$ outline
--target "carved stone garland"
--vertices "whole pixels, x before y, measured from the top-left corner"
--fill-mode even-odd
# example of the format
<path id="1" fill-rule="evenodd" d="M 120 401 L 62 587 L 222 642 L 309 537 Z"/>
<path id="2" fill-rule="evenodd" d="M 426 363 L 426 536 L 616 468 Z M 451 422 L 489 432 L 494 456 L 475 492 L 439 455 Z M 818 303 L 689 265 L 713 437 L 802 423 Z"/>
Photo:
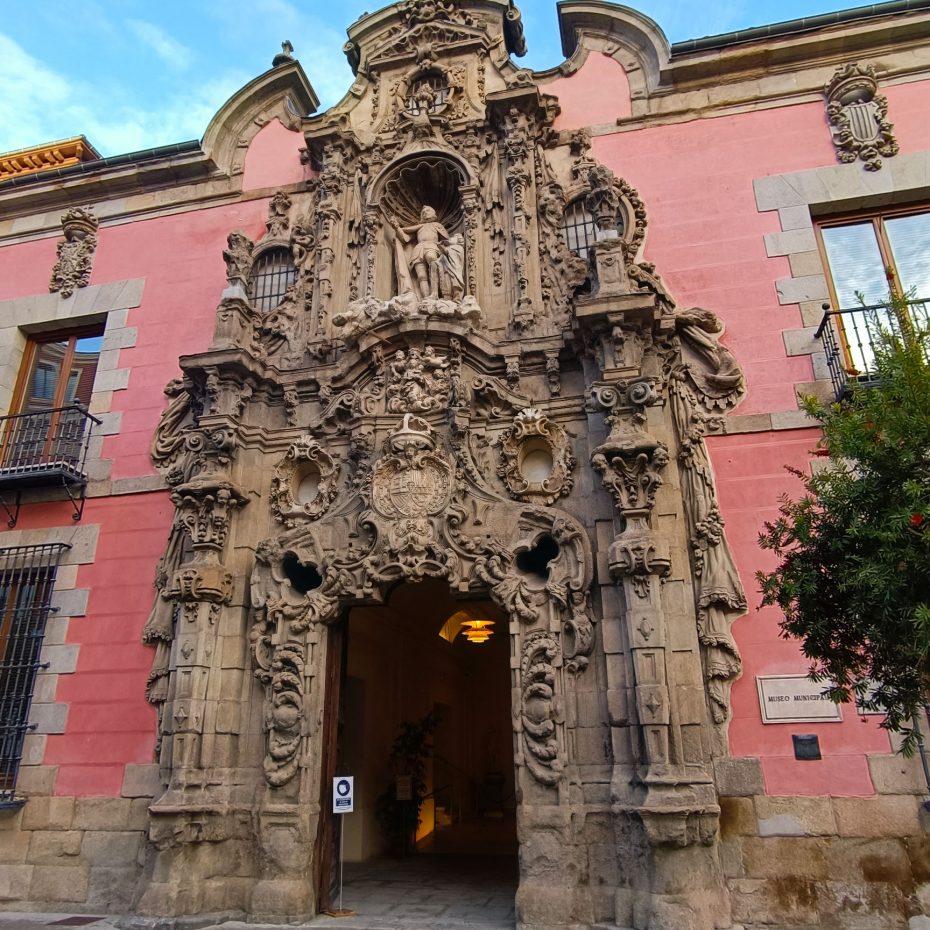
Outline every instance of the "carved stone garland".
<path id="1" fill-rule="evenodd" d="M 325 451 L 319 442 L 306 435 L 290 446 L 283 461 L 276 465 L 271 485 L 271 510 L 275 518 L 289 528 L 295 526 L 302 520 L 320 518 L 338 494 L 337 482 L 340 470 L 338 460 Z M 308 500 L 302 499 L 302 488 L 308 483 L 314 495 Z"/>
<path id="2" fill-rule="evenodd" d="M 573 485 L 572 472 L 576 464 L 565 430 L 535 407 L 521 411 L 501 438 L 501 461 L 497 470 L 511 496 L 518 500 L 532 501 L 549 505 L 570 493 Z M 540 471 L 534 474 L 530 469 L 534 458 L 539 460 Z M 548 475 L 542 474 L 548 465 Z"/>

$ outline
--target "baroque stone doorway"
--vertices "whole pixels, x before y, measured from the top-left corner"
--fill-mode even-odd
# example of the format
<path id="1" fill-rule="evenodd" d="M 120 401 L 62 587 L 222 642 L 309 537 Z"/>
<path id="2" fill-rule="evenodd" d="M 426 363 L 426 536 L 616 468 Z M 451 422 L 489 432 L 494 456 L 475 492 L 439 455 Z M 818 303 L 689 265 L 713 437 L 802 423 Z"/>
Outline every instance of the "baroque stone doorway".
<path id="1" fill-rule="evenodd" d="M 497 900 L 497 911 L 512 909 L 516 882 L 516 802 L 512 714 L 511 639 L 505 614 L 489 600 L 455 600 L 440 580 L 395 587 L 384 606 L 352 608 L 344 624 L 337 682 L 331 681 L 324 728 L 330 735 L 325 771 L 355 776 L 355 811 L 335 824 L 321 823 L 321 844 L 334 844 L 342 828 L 350 905 L 362 916 L 376 916 L 387 907 L 392 917 L 419 916 L 476 904 L 476 895 L 491 873 L 499 877 L 498 899 L 510 889 L 510 901 Z M 336 898 L 330 883 L 336 870 L 321 875 L 320 902 Z M 407 781 L 417 747 L 422 747 L 421 766 L 411 786 Z M 418 818 L 406 789 L 422 797 Z M 327 793 L 326 779 L 323 810 L 332 809 Z M 376 893 L 381 885 L 392 893 Z"/>

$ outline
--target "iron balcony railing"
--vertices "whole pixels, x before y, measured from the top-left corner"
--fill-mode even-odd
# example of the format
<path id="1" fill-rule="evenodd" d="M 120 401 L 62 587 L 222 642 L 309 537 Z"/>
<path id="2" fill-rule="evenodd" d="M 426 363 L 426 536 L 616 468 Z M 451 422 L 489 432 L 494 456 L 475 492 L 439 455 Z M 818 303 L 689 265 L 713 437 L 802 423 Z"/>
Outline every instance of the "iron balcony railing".
<path id="1" fill-rule="evenodd" d="M 36 727 L 28 722 L 38 672 L 46 666 L 39 660 L 49 614 L 53 612 L 52 597 L 56 573 L 62 554 L 71 548 L 69 544 L 57 542 L 37 545 L 0 548 L 0 688 L 0 810 L 21 805 L 23 800 L 16 795 L 16 786 L 26 734 Z"/>
<path id="2" fill-rule="evenodd" d="M 830 309 L 828 304 L 824 305 L 825 314 L 815 334 L 822 342 L 831 379 L 837 398 L 844 396 L 852 382 L 867 386 L 877 382 L 876 350 L 881 343 L 881 332 L 906 336 L 905 329 L 925 331 L 930 327 L 930 299 L 908 300 L 903 315 L 899 316 L 888 303 L 835 310 Z"/>
<path id="3" fill-rule="evenodd" d="M 84 491 L 87 482 L 86 461 L 93 428 L 102 422 L 82 405 L 74 404 L 70 406 L 0 417 L 0 506 L 7 511 L 10 526 L 16 525 L 22 490 L 31 487 L 62 486 L 75 507 L 75 520 L 79 520 L 83 510 Z"/>

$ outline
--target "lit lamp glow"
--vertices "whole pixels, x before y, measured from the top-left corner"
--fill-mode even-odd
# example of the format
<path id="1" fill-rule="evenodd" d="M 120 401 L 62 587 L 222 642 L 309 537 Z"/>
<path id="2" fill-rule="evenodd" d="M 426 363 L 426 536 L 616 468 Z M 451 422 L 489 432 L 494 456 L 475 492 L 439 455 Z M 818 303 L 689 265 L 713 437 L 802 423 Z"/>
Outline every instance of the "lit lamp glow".
<path id="1" fill-rule="evenodd" d="M 469 619 L 462 622 L 462 632 L 470 643 L 481 643 L 485 642 L 489 639 L 493 632 L 490 628 L 494 626 L 494 621 L 483 619 Z"/>

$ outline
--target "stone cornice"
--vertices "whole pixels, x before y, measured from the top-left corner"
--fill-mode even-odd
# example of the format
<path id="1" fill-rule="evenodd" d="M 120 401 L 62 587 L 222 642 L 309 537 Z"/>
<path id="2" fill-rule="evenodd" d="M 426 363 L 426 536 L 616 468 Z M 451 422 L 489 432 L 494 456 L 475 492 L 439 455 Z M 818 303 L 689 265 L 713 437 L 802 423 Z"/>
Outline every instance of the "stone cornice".
<path id="1" fill-rule="evenodd" d="M 15 177 L 21 177 L 50 169 L 62 168 L 99 159 L 100 155 L 85 137 L 81 135 L 76 137 L 17 150 L 9 153 L 0 154 L 0 182 Z"/>
<path id="2" fill-rule="evenodd" d="M 748 30 L 742 42 L 739 34 L 718 37 L 718 45 L 690 49 L 687 42 L 670 47 L 658 24 L 640 13 L 600 0 L 564 0 L 558 5 L 563 51 L 569 58 L 560 66 L 535 75 L 542 82 L 579 71 L 592 50 L 612 56 L 626 71 L 630 84 L 634 122 L 693 117 L 697 111 L 719 111 L 733 107 L 763 106 L 777 102 L 798 103 L 800 96 L 821 97 L 823 84 L 838 64 L 860 57 L 881 58 L 882 78 L 905 80 L 926 70 L 927 62 L 921 52 L 930 36 L 930 5 L 919 3 L 905 9 L 895 2 L 868 8 L 861 16 L 838 17 L 836 22 L 798 21 L 797 30 Z"/>

